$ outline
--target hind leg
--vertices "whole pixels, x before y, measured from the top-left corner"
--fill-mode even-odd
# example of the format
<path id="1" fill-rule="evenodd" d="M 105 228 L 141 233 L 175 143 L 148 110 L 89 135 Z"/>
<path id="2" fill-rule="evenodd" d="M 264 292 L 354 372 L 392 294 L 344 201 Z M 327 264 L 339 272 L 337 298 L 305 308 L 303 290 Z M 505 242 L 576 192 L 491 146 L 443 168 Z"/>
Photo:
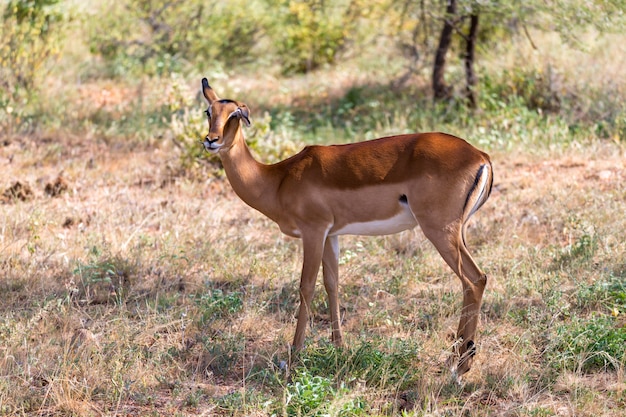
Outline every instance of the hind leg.
<path id="1" fill-rule="evenodd" d="M 449 223 L 442 221 L 441 217 L 432 215 L 418 217 L 418 221 L 427 238 L 432 242 L 445 261 L 460 279 L 463 287 L 463 305 L 457 332 L 457 339 L 461 342 L 455 349 L 459 356 L 459 361 L 455 371 L 459 376 L 469 371 L 476 350 L 475 339 L 483 293 L 486 285 L 487 277 L 474 262 L 465 245 L 463 237 L 463 226 L 460 219 Z"/>

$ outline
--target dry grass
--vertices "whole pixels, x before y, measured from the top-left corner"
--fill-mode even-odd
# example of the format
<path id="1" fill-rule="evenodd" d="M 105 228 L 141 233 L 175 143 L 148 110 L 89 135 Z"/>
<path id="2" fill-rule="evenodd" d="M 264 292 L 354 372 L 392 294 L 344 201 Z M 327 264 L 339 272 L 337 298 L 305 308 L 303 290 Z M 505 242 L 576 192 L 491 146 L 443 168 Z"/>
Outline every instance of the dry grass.
<path id="1" fill-rule="evenodd" d="M 298 243 L 282 236 L 268 220 L 243 205 L 223 180 L 192 181 L 170 175 L 173 150 L 167 145 L 115 152 L 91 140 L 59 137 L 45 139 L 14 138 L 1 151 L 4 187 L 16 179 L 32 186 L 34 196 L 28 201 L 15 200 L 1 204 L 2 314 L 0 333 L 2 350 L 0 403 L 3 413 L 51 415 L 208 414 L 230 411 L 219 399 L 237 392 L 271 397 L 279 385 L 266 379 L 281 378 L 275 364 L 286 359 L 293 325 L 296 279 L 300 256 Z M 588 147 L 541 156 L 494 154 L 496 182 L 492 198 L 472 223 L 469 242 L 479 262 L 491 274 L 481 324 L 481 347 L 477 362 L 464 387 L 455 387 L 440 372 L 460 303 L 458 283 L 419 231 L 381 238 L 342 238 L 342 300 L 349 343 L 386 339 L 408 340 L 420 346 L 417 384 L 411 388 L 419 415 L 619 415 L 624 406 L 624 368 L 595 374 L 564 372 L 553 383 L 536 332 L 538 323 L 511 320 L 517 314 L 555 315 L 554 322 L 575 296 L 577 287 L 594 281 L 605 268 L 624 269 L 626 246 L 623 239 L 626 205 L 624 149 L 616 144 L 596 143 Z M 244 307 L 228 317 L 200 319 L 204 313 L 196 300 L 210 288 L 239 294 Z M 578 266 L 559 267 L 554 263 L 584 233 L 592 233 L 598 241 L 598 251 Z M 359 393 L 377 413 L 399 405 L 392 392 L 361 387 Z M 313 340 L 327 338 L 328 327 L 321 287 L 316 298 L 317 318 L 312 329 Z M 68 183 L 68 190 L 52 198 L 43 189 L 60 175 Z M 270 413 L 262 400 L 254 399 L 236 415 Z M 554 300 L 550 294 L 558 290 L 561 298 Z"/>

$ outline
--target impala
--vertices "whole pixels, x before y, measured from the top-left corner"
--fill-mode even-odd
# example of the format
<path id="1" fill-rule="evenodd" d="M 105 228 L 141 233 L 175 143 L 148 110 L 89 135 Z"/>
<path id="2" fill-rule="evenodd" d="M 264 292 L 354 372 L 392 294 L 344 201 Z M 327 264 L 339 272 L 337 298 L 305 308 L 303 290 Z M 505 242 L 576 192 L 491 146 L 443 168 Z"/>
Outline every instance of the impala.
<path id="1" fill-rule="evenodd" d="M 329 303 L 333 342 L 339 346 L 343 343 L 338 296 L 338 237 L 345 234 L 368 235 L 391 234 L 414 228 L 417 224 L 462 282 L 463 303 L 453 358 L 452 371 L 459 376 L 468 371 L 476 351 L 475 336 L 483 292 L 488 279 L 471 257 L 465 244 L 465 232 L 468 218 L 483 205 L 489 196 L 493 181 L 492 166 L 488 155 L 478 150 L 463 139 L 442 133 L 407 134 L 350 144 L 325 146 L 308 146 L 296 155 L 272 165 L 265 165 L 255 160 L 245 141 L 241 125 L 250 126 L 250 111 L 245 104 L 233 100 L 219 99 L 205 77 L 202 81 L 202 92 L 208 103 L 209 132 L 203 143 L 206 150 L 219 156 L 231 186 L 243 201 L 275 222 L 285 235 L 303 239 L 303 263 L 300 282 L 300 303 L 293 345 L 296 351 L 302 349 L 318 271 L 323 265 L 323 280 Z"/>

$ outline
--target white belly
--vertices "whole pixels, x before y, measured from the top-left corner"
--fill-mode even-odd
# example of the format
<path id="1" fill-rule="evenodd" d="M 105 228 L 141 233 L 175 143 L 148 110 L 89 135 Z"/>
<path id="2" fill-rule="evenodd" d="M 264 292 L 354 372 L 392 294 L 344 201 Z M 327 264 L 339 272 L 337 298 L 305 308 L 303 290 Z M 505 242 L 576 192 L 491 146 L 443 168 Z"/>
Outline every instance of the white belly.
<path id="1" fill-rule="evenodd" d="M 331 231 L 329 235 L 342 235 L 346 234 L 359 235 L 381 235 L 394 234 L 406 230 L 414 228 L 417 224 L 415 218 L 407 205 L 403 205 L 403 210 L 392 218 L 363 222 L 349 223 L 340 229 Z"/>

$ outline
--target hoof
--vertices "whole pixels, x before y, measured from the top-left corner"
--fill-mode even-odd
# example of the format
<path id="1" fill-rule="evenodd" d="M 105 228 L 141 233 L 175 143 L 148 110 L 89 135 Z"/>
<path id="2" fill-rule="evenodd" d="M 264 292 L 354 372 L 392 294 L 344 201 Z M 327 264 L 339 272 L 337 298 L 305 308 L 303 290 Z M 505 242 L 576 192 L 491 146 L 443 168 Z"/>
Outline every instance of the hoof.
<path id="1" fill-rule="evenodd" d="M 475 343 L 471 340 L 470 339 L 467 343 L 466 347 L 466 351 L 464 355 L 468 356 L 469 357 L 473 357 L 476 355 L 477 351 L 477 349 Z"/>
<path id="2" fill-rule="evenodd" d="M 461 377 L 470 370 L 472 361 L 477 352 L 477 347 L 473 340 L 468 340 L 467 343 L 463 343 L 463 338 L 458 338 L 452 347 L 452 351 L 446 362 L 447 367 L 449 368 L 453 378 L 457 383 L 461 383 Z"/>
<path id="3" fill-rule="evenodd" d="M 456 369 L 456 373 L 458 374 L 459 378 L 470 370 L 473 359 L 477 352 L 476 344 L 470 339 L 465 346 L 465 351 L 460 355 Z"/>

